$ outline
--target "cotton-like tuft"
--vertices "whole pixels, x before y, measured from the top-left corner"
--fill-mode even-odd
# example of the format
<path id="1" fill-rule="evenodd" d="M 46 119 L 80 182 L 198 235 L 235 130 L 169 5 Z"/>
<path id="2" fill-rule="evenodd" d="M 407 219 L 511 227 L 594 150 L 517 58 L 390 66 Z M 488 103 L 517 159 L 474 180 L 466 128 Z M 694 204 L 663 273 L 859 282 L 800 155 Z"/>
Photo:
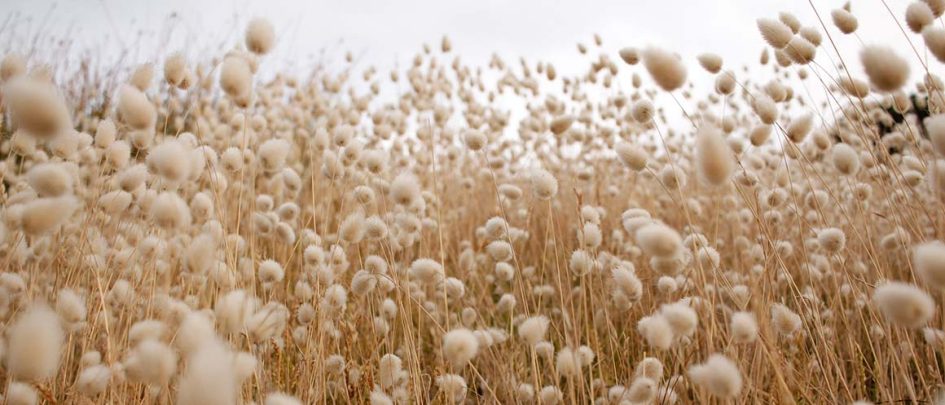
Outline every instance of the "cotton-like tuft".
<path id="1" fill-rule="evenodd" d="M 698 55 L 697 59 L 700 65 L 707 71 L 714 74 L 720 72 L 722 68 L 723 64 L 723 60 L 719 55 L 712 53 L 705 53 Z"/>
<path id="2" fill-rule="evenodd" d="M 642 58 L 646 69 L 657 84 L 665 91 L 670 92 L 679 88 L 686 82 L 687 74 L 686 69 L 679 57 L 673 53 L 657 48 L 649 47 L 642 52 Z"/>
<path id="3" fill-rule="evenodd" d="M 187 359 L 187 367 L 178 381 L 177 403 L 181 405 L 224 405 L 237 403 L 238 393 L 237 380 L 233 365 L 233 359 L 232 355 L 222 342 L 211 341 L 205 344 Z"/>
<path id="4" fill-rule="evenodd" d="M 712 185 L 718 186 L 726 183 L 730 177 L 735 168 L 735 162 L 731 149 L 719 129 L 711 125 L 704 125 L 698 131 L 696 136 L 697 160 L 702 178 Z"/>
<path id="5" fill-rule="evenodd" d="M 6 342 L 5 361 L 7 373 L 14 378 L 24 381 L 36 381 L 48 379 L 58 374 L 60 357 L 64 340 L 62 327 L 56 313 L 41 304 L 35 304 L 18 315 L 6 331 L 7 338 Z"/>
<path id="6" fill-rule="evenodd" d="M 275 35 L 273 26 L 269 21 L 263 18 L 254 18 L 247 26 L 245 36 L 245 42 L 248 49 L 257 54 L 266 54 L 271 50 L 275 42 Z"/>
<path id="7" fill-rule="evenodd" d="M 475 335 L 468 329 L 461 328 L 452 330 L 445 334 L 443 338 L 443 357 L 455 367 L 462 367 L 475 357 L 479 350 L 479 342 Z"/>
<path id="8" fill-rule="evenodd" d="M 743 384 L 741 374 L 737 367 L 731 360 L 724 356 L 719 354 L 713 354 L 703 363 L 695 365 L 690 367 L 687 374 L 691 381 L 696 385 L 704 389 L 713 395 L 723 399 L 728 399 L 736 397 L 741 391 Z"/>
<path id="9" fill-rule="evenodd" d="M 885 46 L 871 45 L 862 49 L 860 53 L 860 60 L 864 67 L 865 72 L 873 86 L 883 92 L 892 92 L 897 90 L 904 86 L 908 80 L 910 71 L 908 62 L 896 54 L 891 48 Z"/>
<path id="10" fill-rule="evenodd" d="M 4 103 L 7 105 L 12 117 L 12 121 L 21 129 L 33 136 L 45 139 L 50 138 L 72 128 L 72 121 L 71 114 L 57 89 L 48 83 L 28 78 L 16 78 L 6 83 L 3 88 Z"/>
<path id="11" fill-rule="evenodd" d="M 757 26 L 762 36 L 768 45 L 776 49 L 781 49 L 787 46 L 793 36 L 793 33 L 789 27 L 779 20 L 765 18 L 757 19 Z"/>
<path id="12" fill-rule="evenodd" d="M 919 278 L 929 286 L 936 289 L 945 290 L 945 244 L 939 241 L 922 243 L 914 248 L 912 258 L 914 267 Z"/>
<path id="13" fill-rule="evenodd" d="M 118 110 L 121 120 L 127 125 L 133 129 L 138 130 L 153 130 L 155 126 L 157 118 L 157 114 L 154 106 L 144 93 L 140 90 L 132 86 L 125 85 L 120 88 L 118 95 Z"/>
<path id="14" fill-rule="evenodd" d="M 670 257 L 676 254 L 680 250 L 682 241 L 678 233 L 664 224 L 654 223 L 641 227 L 636 233 L 636 239 L 641 248 L 645 252 L 649 255 L 659 257 Z"/>
<path id="15" fill-rule="evenodd" d="M 537 343 L 545 339 L 545 335 L 548 329 L 550 322 L 548 318 L 542 315 L 528 317 L 518 325 L 518 336 L 524 340 L 528 345 L 533 346 Z"/>
<path id="16" fill-rule="evenodd" d="M 30 185 L 37 193 L 41 197 L 58 197 L 72 192 L 73 183 L 73 179 L 70 173 L 63 164 L 51 163 L 46 163 L 35 166 L 31 168 L 27 175 L 28 181 Z"/>
<path id="17" fill-rule="evenodd" d="M 831 17 L 834 24 L 843 34 L 850 34 L 856 31 L 858 27 L 858 20 L 852 13 L 847 10 L 841 8 L 832 10 Z"/>
<path id="18" fill-rule="evenodd" d="M 549 200 L 555 197 L 558 191 L 558 181 L 552 174 L 544 170 L 536 170 L 531 176 L 531 184 L 534 196 L 541 200 Z"/>
<path id="19" fill-rule="evenodd" d="M 921 33 L 925 27 L 933 23 L 936 18 L 928 4 L 922 1 L 916 0 L 909 4 L 910 5 L 906 8 L 905 19 L 908 27 L 915 33 Z"/>
<path id="20" fill-rule="evenodd" d="M 901 282 L 888 282 L 877 287 L 874 291 L 872 297 L 873 301 L 888 320 L 896 324 L 909 328 L 917 329 L 922 327 L 931 319 L 935 312 L 935 304 L 931 297 L 924 291 L 913 285 Z"/>
<path id="21" fill-rule="evenodd" d="M 757 338 L 759 330 L 755 316 L 749 312 L 737 312 L 732 315 L 730 322 L 730 331 L 732 339 L 735 343 L 749 343 L 754 342 Z"/>

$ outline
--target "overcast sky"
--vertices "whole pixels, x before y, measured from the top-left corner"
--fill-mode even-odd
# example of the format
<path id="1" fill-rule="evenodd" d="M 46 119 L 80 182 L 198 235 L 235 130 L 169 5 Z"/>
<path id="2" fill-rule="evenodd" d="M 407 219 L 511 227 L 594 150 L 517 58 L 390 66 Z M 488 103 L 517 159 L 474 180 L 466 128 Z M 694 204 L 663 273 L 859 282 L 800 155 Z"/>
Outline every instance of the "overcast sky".
<path id="1" fill-rule="evenodd" d="M 779 11 L 791 11 L 806 25 L 821 27 L 808 0 L 618 0 L 596 1 L 523 0 L 411 0 L 401 1 L 379 0 L 273 0 L 261 1 L 239 0 L 85 0 L 65 1 L 43 0 L 0 0 L 0 15 L 9 16 L 2 37 L 7 46 L 17 47 L 37 30 L 68 35 L 83 47 L 115 49 L 123 47 L 139 51 L 132 56 L 139 62 L 157 59 L 164 53 L 185 48 L 192 58 L 205 51 L 224 53 L 219 44 L 230 46 L 241 39 L 246 21 L 255 16 L 268 17 L 276 27 L 278 44 L 270 60 L 304 66 L 320 48 L 337 58 L 349 49 L 363 61 L 383 67 L 407 63 L 423 42 L 435 45 L 444 34 L 449 35 L 457 52 L 470 62 L 485 62 L 492 51 L 510 59 L 523 56 L 530 61 L 551 61 L 564 73 L 583 71 L 587 62 L 575 57 L 577 42 L 591 43 L 594 32 L 603 36 L 605 49 L 613 52 L 624 46 L 660 45 L 673 50 L 692 61 L 697 53 L 709 51 L 722 55 L 730 67 L 756 62 L 763 43 L 754 24 L 758 17 L 775 17 Z M 853 1 L 853 11 L 860 21 L 859 38 L 840 35 L 829 21 L 830 10 L 842 6 L 843 0 L 813 0 L 828 28 L 852 65 L 861 40 L 865 43 L 879 42 L 895 46 L 907 58 L 914 55 L 899 27 L 879 0 Z M 901 22 L 906 0 L 885 0 Z M 921 41 L 910 33 L 910 38 L 921 50 Z M 135 40 L 140 31 L 146 34 L 143 40 Z"/>

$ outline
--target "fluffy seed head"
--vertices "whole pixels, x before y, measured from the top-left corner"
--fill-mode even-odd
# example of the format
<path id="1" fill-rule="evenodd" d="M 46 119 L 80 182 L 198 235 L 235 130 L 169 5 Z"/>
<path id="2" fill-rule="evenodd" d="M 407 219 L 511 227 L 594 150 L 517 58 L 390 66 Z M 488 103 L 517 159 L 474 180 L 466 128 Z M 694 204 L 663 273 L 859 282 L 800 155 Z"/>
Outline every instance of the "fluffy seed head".
<path id="1" fill-rule="evenodd" d="M 122 121 L 133 129 L 138 130 L 153 130 L 157 118 L 157 114 L 154 106 L 143 92 L 134 86 L 124 85 L 119 89 L 118 100 L 118 109 L 119 115 Z"/>
<path id="2" fill-rule="evenodd" d="M 850 34 L 856 31 L 858 27 L 858 20 L 852 13 L 842 8 L 832 10 L 831 15 L 834 24 L 843 34 Z"/>
<path id="3" fill-rule="evenodd" d="M 548 318 L 542 315 L 527 317 L 518 327 L 518 336 L 531 346 L 533 346 L 539 342 L 544 340 L 550 322 Z"/>
<path id="4" fill-rule="evenodd" d="M 716 127 L 712 125 L 704 125 L 698 131 L 697 136 L 697 162 L 700 169 L 700 173 L 707 182 L 713 185 L 718 186 L 726 183 L 730 177 L 735 168 L 735 162 L 731 149 L 723 136 L 722 132 Z"/>
<path id="5" fill-rule="evenodd" d="M 711 53 L 703 53 L 698 56 L 697 59 L 700 65 L 707 71 L 711 73 L 718 73 L 721 69 L 723 64 L 723 60 L 719 55 Z"/>
<path id="6" fill-rule="evenodd" d="M 637 230 L 636 235 L 636 239 L 641 248 L 649 255 L 659 257 L 670 257 L 675 255 L 681 247 L 682 242 L 678 233 L 674 230 L 665 225 L 658 223 L 652 223 Z"/>
<path id="7" fill-rule="evenodd" d="M 920 328 L 926 324 L 935 313 L 935 304 L 931 297 L 924 291 L 913 285 L 900 282 L 888 282 L 874 289 L 872 298 L 874 302 L 889 321 L 910 328 Z"/>
<path id="8" fill-rule="evenodd" d="M 782 22 L 778 20 L 766 18 L 757 19 L 757 25 L 760 32 L 765 41 L 772 47 L 776 49 L 781 49 L 788 45 L 793 36 L 793 33 L 789 27 Z"/>
<path id="9" fill-rule="evenodd" d="M 685 66 L 677 55 L 658 48 L 651 47 L 644 50 L 642 54 L 644 65 L 651 76 L 658 85 L 665 91 L 670 92 L 679 88 L 686 82 L 687 74 Z"/>
<path id="10" fill-rule="evenodd" d="M 736 397 L 740 393 L 742 386 L 742 378 L 740 372 L 735 364 L 731 360 L 724 356 L 719 354 L 713 354 L 703 363 L 695 365 L 689 368 L 688 375 L 692 382 L 696 385 L 703 388 L 713 395 L 724 399 Z"/>
<path id="11" fill-rule="evenodd" d="M 939 241 L 922 243 L 913 249 L 913 264 L 919 277 L 929 286 L 936 289 L 945 289 L 945 244 Z"/>
<path id="12" fill-rule="evenodd" d="M 558 191 L 558 183 L 556 178 L 550 173 L 544 170 L 536 170 L 531 177 L 531 183 L 534 196 L 541 200 L 549 200 L 555 197 Z"/>
<path id="13" fill-rule="evenodd" d="M 261 18 L 254 18 L 247 26 L 245 36 L 245 41 L 247 49 L 257 54 L 266 54 L 271 50 L 275 42 L 275 35 L 273 26 L 267 19 Z"/>
<path id="14" fill-rule="evenodd" d="M 61 351 L 64 340 L 63 331 L 56 313 L 47 307 L 35 304 L 19 315 L 7 331 L 7 342 L 5 360 L 7 372 L 14 378 L 24 381 L 36 381 L 51 378 L 57 374 Z"/>
<path id="15" fill-rule="evenodd" d="M 11 80 L 3 88 L 4 101 L 8 106 L 14 123 L 29 134 L 39 138 L 51 138 L 71 128 L 72 120 L 68 109 L 57 89 L 50 84 L 39 80 L 24 77 Z"/>
<path id="16" fill-rule="evenodd" d="M 452 330 L 446 333 L 443 338 L 443 352 L 444 358 L 456 367 L 462 367 L 477 355 L 479 348 L 479 341 L 473 332 L 464 328 Z"/>
<path id="17" fill-rule="evenodd" d="M 925 27 L 933 23 L 935 19 L 932 9 L 928 5 L 927 3 L 920 1 L 914 1 L 907 7 L 905 17 L 908 27 L 915 33 L 921 33 Z"/>
<path id="18" fill-rule="evenodd" d="M 871 45 L 862 49 L 860 53 L 861 64 L 862 62 L 865 72 L 873 86 L 883 92 L 892 92 L 901 88 L 908 80 L 910 71 L 908 62 L 895 53 L 890 47 L 875 45 Z"/>

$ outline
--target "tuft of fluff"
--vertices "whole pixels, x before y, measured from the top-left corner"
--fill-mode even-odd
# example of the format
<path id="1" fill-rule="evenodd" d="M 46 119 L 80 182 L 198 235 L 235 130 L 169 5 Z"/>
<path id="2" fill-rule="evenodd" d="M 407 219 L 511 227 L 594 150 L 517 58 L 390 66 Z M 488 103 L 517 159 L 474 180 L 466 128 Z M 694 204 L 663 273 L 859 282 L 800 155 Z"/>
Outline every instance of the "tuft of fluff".
<path id="1" fill-rule="evenodd" d="M 737 312 L 732 315 L 730 323 L 730 330 L 732 338 L 735 343 L 749 343 L 754 342 L 757 338 L 759 329 L 754 314 L 750 312 Z"/>
<path id="2" fill-rule="evenodd" d="M 669 227 L 660 223 L 652 223 L 639 228 L 636 232 L 635 236 L 638 244 L 643 251 L 650 256 L 659 257 L 671 257 L 676 255 L 680 250 L 682 243 L 681 238 L 677 232 Z"/>
<path id="3" fill-rule="evenodd" d="M 40 197 L 57 197 L 71 193 L 73 185 L 73 179 L 71 175 L 64 165 L 59 163 L 44 163 L 32 167 L 27 174 L 27 181 Z"/>
<path id="4" fill-rule="evenodd" d="M 27 68 L 25 59 L 21 55 L 14 53 L 8 53 L 0 63 L 0 81 L 6 82 L 7 81 L 24 74 Z"/>
<path id="5" fill-rule="evenodd" d="M 204 344 L 189 357 L 187 363 L 187 368 L 181 376 L 178 384 L 177 403 L 181 405 L 225 405 L 238 403 L 238 385 L 232 355 L 222 342 L 212 341 Z"/>
<path id="6" fill-rule="evenodd" d="M 190 210 L 187 204 L 177 193 L 171 192 L 163 192 L 156 197 L 151 206 L 151 217 L 155 224 L 166 229 L 181 229 L 190 225 L 192 220 Z"/>
<path id="7" fill-rule="evenodd" d="M 927 3 L 920 1 L 913 1 L 906 9 L 905 17 L 908 27 L 915 33 L 921 33 L 925 27 L 933 23 L 936 18 L 932 10 Z"/>
<path id="8" fill-rule="evenodd" d="M 39 403 L 39 396 L 35 389 L 29 384 L 13 381 L 7 386 L 5 394 L 2 398 L 6 405 L 34 405 Z"/>
<path id="9" fill-rule="evenodd" d="M 389 389 L 399 384 L 402 379 L 406 378 L 406 374 L 402 369 L 402 360 L 396 355 L 388 353 L 386 354 L 380 359 L 378 367 L 378 383 L 382 388 Z"/>
<path id="10" fill-rule="evenodd" d="M 642 58 L 646 69 L 657 84 L 665 91 L 670 92 L 679 88 L 686 82 L 687 74 L 686 68 L 678 56 L 670 52 L 658 48 L 650 47 L 643 51 Z"/>
<path id="11" fill-rule="evenodd" d="M 555 197 L 558 191 L 558 181 L 552 174 L 545 170 L 539 169 L 532 173 L 531 178 L 531 184 L 533 193 L 535 197 L 541 200 L 549 200 Z"/>
<path id="12" fill-rule="evenodd" d="M 175 52 L 166 58 L 164 65 L 164 79 L 171 85 L 177 87 L 184 81 L 187 73 L 186 60 L 184 56 L 181 52 Z"/>
<path id="13" fill-rule="evenodd" d="M 477 355 L 479 348 L 479 342 L 474 333 L 468 329 L 461 328 L 448 331 L 443 338 L 443 354 L 445 359 L 455 367 L 461 367 L 465 365 Z"/>
<path id="14" fill-rule="evenodd" d="M 265 284 L 281 282 L 284 277 L 284 271 L 282 265 L 275 261 L 270 259 L 260 262 L 258 273 L 260 282 Z"/>
<path id="15" fill-rule="evenodd" d="M 909 77 L 910 71 L 909 65 L 907 61 L 895 53 L 892 48 L 886 46 L 874 45 L 870 45 L 863 48 L 860 53 L 860 60 L 863 65 L 865 73 L 874 87 L 883 92 L 892 92 L 898 90 L 905 85 Z"/>
<path id="16" fill-rule="evenodd" d="M 16 379 L 23 381 L 36 381 L 51 378 L 57 374 L 60 357 L 64 340 L 63 330 L 56 313 L 44 305 L 35 304 L 20 314 L 7 330 L 7 342 L 5 358 L 7 374 Z"/>
<path id="17" fill-rule="evenodd" d="M 544 340 L 550 323 L 549 319 L 545 316 L 539 315 L 530 317 L 521 322 L 518 327 L 518 336 L 531 346 L 533 346 L 539 342 Z"/>
<path id="18" fill-rule="evenodd" d="M 249 97 L 252 87 L 253 74 L 249 63 L 242 57 L 232 55 L 225 58 L 222 63 L 220 69 L 219 82 L 220 86 L 228 96 L 235 100 L 243 100 Z"/>
<path id="19" fill-rule="evenodd" d="M 254 53 L 262 55 L 267 53 L 271 50 L 275 43 L 275 38 L 274 27 L 267 19 L 261 18 L 254 18 L 247 26 L 245 34 L 245 42 L 247 49 Z"/>
<path id="20" fill-rule="evenodd" d="M 775 102 L 766 94 L 762 93 L 755 96 L 751 105 L 753 110 L 758 116 L 761 121 L 766 125 L 772 125 L 777 119 L 779 114 Z"/>
<path id="21" fill-rule="evenodd" d="M 793 334 L 796 331 L 801 328 L 803 323 L 801 317 L 786 306 L 782 304 L 774 304 L 771 308 L 771 322 L 777 332 L 785 336 Z"/>
<path id="22" fill-rule="evenodd" d="M 370 405 L 394 405 L 393 401 L 387 394 L 383 392 L 378 389 L 376 389 L 370 392 L 369 401 Z"/>
<path id="23" fill-rule="evenodd" d="M 124 363 L 124 369 L 129 381 L 141 383 L 157 387 L 165 386 L 176 372 L 177 364 L 177 354 L 164 343 L 153 340 L 145 340 L 136 346 Z"/>
<path id="24" fill-rule="evenodd" d="M 569 129 L 575 120 L 573 116 L 569 115 L 563 115 L 555 118 L 550 122 L 549 127 L 553 134 L 560 135 Z"/>
<path id="25" fill-rule="evenodd" d="M 549 385 L 542 388 L 539 392 L 538 396 L 542 405 L 555 405 L 563 400 L 563 393 L 558 387 Z"/>
<path id="26" fill-rule="evenodd" d="M 67 323 L 77 323 L 85 320 L 87 315 L 86 305 L 84 299 L 78 294 L 72 290 L 63 288 L 58 292 L 55 307 L 57 313 L 61 319 Z"/>
<path id="27" fill-rule="evenodd" d="M 153 130 L 157 118 L 157 114 L 154 106 L 144 93 L 137 88 L 129 85 L 124 85 L 119 89 L 118 100 L 118 110 L 121 120 L 130 127 L 136 130 Z"/>
<path id="28" fill-rule="evenodd" d="M 716 186 L 722 185 L 727 182 L 735 168 L 735 163 L 733 154 L 731 149 L 723 136 L 722 131 L 713 125 L 704 125 L 699 130 L 696 136 L 696 145 L 697 149 L 696 158 L 699 169 L 703 179 L 709 183 Z"/>
<path id="29" fill-rule="evenodd" d="M 836 143 L 831 150 L 831 160 L 834 167 L 841 173 L 845 175 L 855 175 L 859 170 L 860 163 L 859 161 L 859 157 L 854 149 L 845 143 Z"/>
<path id="30" fill-rule="evenodd" d="M 793 32 L 789 27 L 779 20 L 766 18 L 757 19 L 757 26 L 763 38 L 768 44 L 770 46 L 776 49 L 781 49 L 788 45 L 793 36 Z"/>
<path id="31" fill-rule="evenodd" d="M 278 392 L 274 392 L 267 395 L 265 401 L 265 405 L 302 405 L 301 401 L 293 396 L 284 393 Z"/>
<path id="32" fill-rule="evenodd" d="M 794 36 L 789 43 L 784 49 L 784 54 L 793 62 L 799 64 L 807 64 L 813 61 L 816 56 L 816 47 L 809 41 L 805 38 L 800 36 Z"/>
<path id="33" fill-rule="evenodd" d="M 615 151 L 618 157 L 626 166 L 635 171 L 640 171 L 646 168 L 648 157 L 647 153 L 642 148 L 626 142 L 620 142 L 615 147 Z"/>
<path id="34" fill-rule="evenodd" d="M 652 120 L 655 113 L 655 109 L 651 101 L 645 99 L 641 99 L 634 103 L 631 110 L 631 115 L 634 120 L 640 123 L 648 123 Z"/>
<path id="35" fill-rule="evenodd" d="M 925 325 L 932 317 L 935 311 L 935 304 L 932 298 L 924 291 L 913 285 L 901 282 L 887 282 L 874 290 L 872 299 L 887 319 L 892 322 L 910 328 L 919 328 Z"/>
<path id="36" fill-rule="evenodd" d="M 190 149 L 182 142 L 175 139 L 169 139 L 150 149 L 146 161 L 149 171 L 160 176 L 170 183 L 178 184 L 187 179 L 190 174 Z"/>
<path id="37" fill-rule="evenodd" d="M 647 378 L 659 382 L 663 376 L 663 364 L 657 359 L 653 357 L 646 357 L 637 364 L 634 370 L 634 378 Z"/>
<path id="38" fill-rule="evenodd" d="M 445 274 L 442 265 L 438 262 L 432 259 L 426 258 L 421 258 L 412 262 L 409 271 L 410 280 L 415 280 L 427 284 L 435 284 L 444 278 Z"/>
<path id="39" fill-rule="evenodd" d="M 636 48 L 630 47 L 626 47 L 619 50 L 618 53 L 619 57 L 626 63 L 630 65 L 635 65 L 639 62 L 640 58 L 639 52 Z"/>
<path id="40" fill-rule="evenodd" d="M 929 286 L 936 289 L 945 290 L 945 243 L 937 241 L 920 244 L 913 249 L 913 264 L 920 279 Z"/>
<path id="41" fill-rule="evenodd" d="M 714 74 L 720 72 L 722 68 L 723 64 L 723 59 L 719 55 L 712 53 L 704 53 L 697 56 L 697 59 L 700 65 L 707 71 Z"/>
<path id="42" fill-rule="evenodd" d="M 933 147 L 938 154 L 945 157 L 945 114 L 937 114 L 925 119 L 925 124 L 929 138 Z"/>
<path id="43" fill-rule="evenodd" d="M 77 210 L 79 203 L 78 199 L 71 196 L 61 196 L 63 197 L 45 198 L 37 199 L 27 203 L 22 212 L 21 225 L 24 232 L 34 236 L 46 234 L 54 230 L 71 216 Z"/>
<path id="44" fill-rule="evenodd" d="M 467 386 L 465 379 L 461 376 L 454 374 L 445 374 L 436 377 L 435 382 L 439 390 L 445 394 L 449 398 L 451 403 L 463 403 L 466 395 Z"/>
<path id="45" fill-rule="evenodd" d="M 463 139 L 465 144 L 470 150 L 474 151 L 478 151 L 485 147 L 489 139 L 479 130 L 470 129 L 465 132 Z"/>
<path id="46" fill-rule="evenodd" d="M 938 61 L 945 63 L 945 28 L 928 25 L 922 32 L 923 39 L 929 52 L 933 54 Z"/>
<path id="47" fill-rule="evenodd" d="M 941 17 L 945 12 L 945 1 L 941 0 L 921 0 L 926 4 L 927 4 L 936 18 Z"/>
<path id="48" fill-rule="evenodd" d="M 136 67 L 129 79 L 128 83 L 141 91 L 145 91 L 149 88 L 154 75 L 154 70 L 152 64 L 142 64 Z"/>
<path id="49" fill-rule="evenodd" d="M 13 121 L 18 127 L 33 136 L 41 138 L 51 138 L 71 128 L 72 124 L 71 116 L 62 97 L 54 86 L 49 83 L 36 79 L 21 77 L 10 81 L 3 87 L 4 103 L 8 106 Z"/>
<path id="50" fill-rule="evenodd" d="M 674 338 L 672 326 L 662 315 L 658 315 L 647 316 L 640 319 L 637 324 L 637 329 L 643 336 L 649 346 L 661 350 L 667 350 L 671 347 Z"/>
<path id="51" fill-rule="evenodd" d="M 832 10 L 831 15 L 834 24 L 843 34 L 850 34 L 856 31 L 858 27 L 858 20 L 852 13 L 845 9 L 841 8 Z"/>
<path id="52" fill-rule="evenodd" d="M 698 315 L 686 302 L 676 302 L 663 305 L 660 310 L 660 314 L 670 325 L 675 336 L 691 336 L 698 325 Z"/>
<path id="53" fill-rule="evenodd" d="M 256 310 L 256 300 L 245 291 L 241 290 L 234 290 L 219 298 L 212 308 L 222 333 L 233 334 L 241 332 L 246 329 L 246 323 Z"/>
<path id="54" fill-rule="evenodd" d="M 108 366 L 99 364 L 88 367 L 84 369 L 79 373 L 75 382 L 75 387 L 81 394 L 92 397 L 99 395 L 105 391 L 112 377 L 112 371 Z"/>
<path id="55" fill-rule="evenodd" d="M 820 247 L 827 253 L 833 254 L 842 249 L 845 245 L 846 240 L 844 232 L 837 228 L 827 228 L 820 230 L 817 234 L 817 240 Z"/>
<path id="56" fill-rule="evenodd" d="M 397 204 L 407 206 L 411 205 L 419 198 L 421 198 L 421 191 L 419 183 L 416 177 L 410 173 L 404 172 L 395 177 L 390 186 L 390 198 Z"/>
<path id="57" fill-rule="evenodd" d="M 735 364 L 729 359 L 723 355 L 717 354 L 713 354 L 703 363 L 691 366 L 688 371 L 688 375 L 690 379 L 694 384 L 703 388 L 713 395 L 725 399 L 735 398 L 740 392 L 742 388 L 742 378 L 740 372 Z"/>
<path id="58" fill-rule="evenodd" d="M 581 374 L 582 362 L 580 356 L 575 351 L 568 347 L 563 348 L 557 353 L 555 361 L 556 367 L 556 371 L 560 376 L 567 377 L 575 377 Z"/>
<path id="59" fill-rule="evenodd" d="M 274 138 L 264 141 L 259 147 L 257 157 L 259 163 L 264 171 L 271 174 L 281 171 L 284 168 L 291 149 L 290 142 L 280 138 Z"/>
<path id="60" fill-rule="evenodd" d="M 644 377 L 639 377 L 634 380 L 623 396 L 623 399 L 629 400 L 632 403 L 649 403 L 656 398 L 658 387 L 657 382 L 651 379 Z"/>
<path id="61" fill-rule="evenodd" d="M 813 128 L 813 114 L 807 113 L 794 118 L 789 123 L 785 131 L 788 139 L 795 143 L 801 143 L 807 136 Z"/>

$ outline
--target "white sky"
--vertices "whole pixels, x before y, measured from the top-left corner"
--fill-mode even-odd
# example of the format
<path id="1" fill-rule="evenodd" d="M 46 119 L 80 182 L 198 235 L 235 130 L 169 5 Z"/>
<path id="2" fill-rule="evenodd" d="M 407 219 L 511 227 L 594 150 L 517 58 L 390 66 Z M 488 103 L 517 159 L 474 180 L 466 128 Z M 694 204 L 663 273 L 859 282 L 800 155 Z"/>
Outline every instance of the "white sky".
<path id="1" fill-rule="evenodd" d="M 512 61 L 523 55 L 528 61 L 552 61 L 562 74 L 586 70 L 586 61 L 577 57 L 576 42 L 592 43 L 592 33 L 603 35 L 605 49 L 614 51 L 624 46 L 660 45 L 675 51 L 692 61 L 699 52 L 711 51 L 722 55 L 730 68 L 756 62 L 763 43 L 754 23 L 758 17 L 775 17 L 779 11 L 791 11 L 806 25 L 820 26 L 807 0 L 627 0 L 582 1 L 538 0 L 407 0 L 261 1 L 239 0 L 75 0 L 5 0 L 0 3 L 0 15 L 12 17 L 16 25 L 6 25 L 0 36 L 4 46 L 18 48 L 29 36 L 40 29 L 67 35 L 83 46 L 113 50 L 125 47 L 141 51 L 133 56 L 134 62 L 158 59 L 163 53 L 184 48 L 193 58 L 203 51 L 226 52 L 219 44 L 240 41 L 244 23 L 254 16 L 265 16 L 275 24 L 279 41 L 271 58 L 271 64 L 304 66 L 319 49 L 325 48 L 337 59 L 348 49 L 364 61 L 385 69 L 398 61 L 403 67 L 424 42 L 436 45 L 445 33 L 452 39 L 455 50 L 469 62 L 485 62 L 493 51 Z M 897 47 L 903 56 L 915 58 L 904 36 L 880 0 L 853 0 L 853 11 L 860 21 L 859 38 L 865 43 L 884 43 Z M 837 0 L 812 0 L 852 65 L 860 43 L 854 36 L 841 36 L 828 19 L 830 10 L 844 4 Z M 885 0 L 901 22 L 907 0 Z M 135 39 L 140 30 L 149 33 L 140 44 Z M 921 49 L 921 40 L 910 33 L 911 40 Z M 169 42 L 161 39 L 170 27 Z"/>

